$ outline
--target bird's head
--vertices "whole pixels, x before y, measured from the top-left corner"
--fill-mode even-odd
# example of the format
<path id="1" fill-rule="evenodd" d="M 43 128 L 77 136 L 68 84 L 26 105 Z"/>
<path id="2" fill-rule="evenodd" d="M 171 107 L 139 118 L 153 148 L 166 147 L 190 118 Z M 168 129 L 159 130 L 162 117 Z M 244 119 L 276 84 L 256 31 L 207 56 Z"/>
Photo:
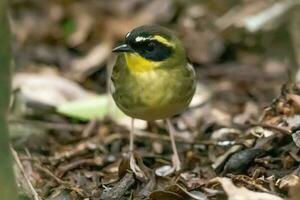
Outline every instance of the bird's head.
<path id="1" fill-rule="evenodd" d="M 174 33 L 167 29 L 159 26 L 141 26 L 134 29 L 130 32 L 126 34 L 125 38 L 124 43 L 113 49 L 113 52 L 117 52 L 124 53 L 127 64 L 129 68 L 135 72 L 142 72 L 150 70 L 157 67 L 170 67 L 182 64 L 186 62 L 186 56 L 185 51 L 181 43 Z"/>

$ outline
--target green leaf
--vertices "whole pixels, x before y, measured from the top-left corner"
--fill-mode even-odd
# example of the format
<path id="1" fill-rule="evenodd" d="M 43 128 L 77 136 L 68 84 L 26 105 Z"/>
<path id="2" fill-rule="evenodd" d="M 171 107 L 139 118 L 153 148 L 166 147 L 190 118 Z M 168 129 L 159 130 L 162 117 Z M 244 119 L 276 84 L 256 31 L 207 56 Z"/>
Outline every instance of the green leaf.
<path id="1" fill-rule="evenodd" d="M 104 117 L 109 116 L 113 118 L 113 119 L 117 119 L 121 118 L 125 116 L 117 107 L 113 101 L 112 101 L 110 96 L 106 95 L 100 95 L 98 96 L 92 97 L 87 99 L 70 102 L 60 105 L 57 108 L 57 112 L 64 115 L 72 118 L 86 121 L 97 118 L 97 119 L 101 119 Z"/>
<path id="2" fill-rule="evenodd" d="M 76 29 L 76 24 L 74 20 L 72 19 L 66 19 L 63 23 L 63 32 L 64 38 L 68 38 Z"/>

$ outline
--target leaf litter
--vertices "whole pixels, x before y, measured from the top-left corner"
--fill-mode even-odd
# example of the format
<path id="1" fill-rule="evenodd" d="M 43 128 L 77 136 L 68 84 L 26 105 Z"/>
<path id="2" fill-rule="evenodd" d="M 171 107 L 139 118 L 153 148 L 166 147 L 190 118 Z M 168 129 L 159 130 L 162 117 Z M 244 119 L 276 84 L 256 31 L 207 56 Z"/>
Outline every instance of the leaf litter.
<path id="1" fill-rule="evenodd" d="M 29 198 L 54 200 L 71 199 L 122 199 L 183 200 L 187 199 L 210 200 L 226 199 L 235 200 L 300 199 L 299 161 L 300 87 L 298 83 L 299 47 L 297 36 L 300 30 L 297 21 L 298 1 L 291 0 L 281 1 L 175 1 L 114 0 L 110 1 L 79 0 L 57 1 L 13 0 L 10 11 L 11 25 L 14 36 L 13 47 L 15 59 L 14 91 L 10 111 L 9 122 L 12 138 L 12 147 L 15 151 L 17 178 L 21 193 Z M 161 121 L 153 123 L 137 122 L 136 135 L 136 147 L 137 165 L 144 175 L 136 176 L 130 171 L 130 161 L 127 156 L 130 121 L 116 109 L 107 91 L 107 80 L 114 59 L 111 55 L 111 48 L 123 39 L 124 35 L 134 27 L 142 24 L 159 24 L 173 29 L 183 41 L 189 58 L 196 70 L 198 79 L 197 92 L 190 107 L 179 116 L 175 116 L 172 120 L 177 130 L 176 140 L 183 163 L 183 170 L 176 174 L 168 174 L 171 164 L 171 149 L 165 123 Z"/>

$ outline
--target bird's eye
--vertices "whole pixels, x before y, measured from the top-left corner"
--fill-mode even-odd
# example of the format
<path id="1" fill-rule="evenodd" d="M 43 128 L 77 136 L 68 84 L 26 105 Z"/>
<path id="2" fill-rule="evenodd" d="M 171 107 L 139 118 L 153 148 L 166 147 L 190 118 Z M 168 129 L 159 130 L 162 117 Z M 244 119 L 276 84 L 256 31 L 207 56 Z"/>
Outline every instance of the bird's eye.
<path id="1" fill-rule="evenodd" d="M 129 45 L 134 51 L 138 53 L 143 57 L 150 60 L 156 61 L 160 61 L 164 60 L 170 56 L 172 52 L 172 48 L 163 44 L 156 40 L 150 38 L 140 37 L 138 39 L 132 40 L 127 41 Z"/>
<path id="2" fill-rule="evenodd" d="M 145 50 L 148 52 L 150 52 L 154 51 L 155 45 L 155 43 L 151 41 L 145 46 Z"/>

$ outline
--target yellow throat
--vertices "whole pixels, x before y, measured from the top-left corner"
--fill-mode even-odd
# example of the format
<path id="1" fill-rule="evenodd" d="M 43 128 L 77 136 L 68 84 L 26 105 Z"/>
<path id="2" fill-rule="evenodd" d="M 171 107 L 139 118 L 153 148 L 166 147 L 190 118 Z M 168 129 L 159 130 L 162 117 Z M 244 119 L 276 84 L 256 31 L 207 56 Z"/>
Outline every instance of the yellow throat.
<path id="1" fill-rule="evenodd" d="M 125 53 L 125 57 L 127 65 L 129 69 L 132 73 L 139 73 L 146 72 L 152 70 L 157 67 L 160 66 L 161 62 L 151 61 L 144 58 L 138 54 L 136 53 Z"/>

